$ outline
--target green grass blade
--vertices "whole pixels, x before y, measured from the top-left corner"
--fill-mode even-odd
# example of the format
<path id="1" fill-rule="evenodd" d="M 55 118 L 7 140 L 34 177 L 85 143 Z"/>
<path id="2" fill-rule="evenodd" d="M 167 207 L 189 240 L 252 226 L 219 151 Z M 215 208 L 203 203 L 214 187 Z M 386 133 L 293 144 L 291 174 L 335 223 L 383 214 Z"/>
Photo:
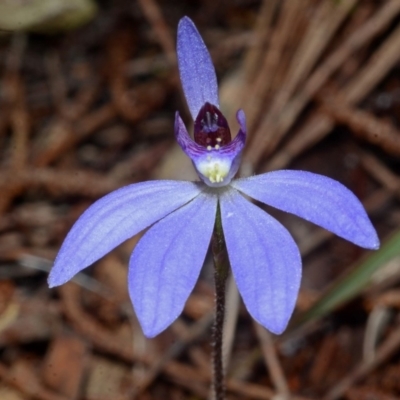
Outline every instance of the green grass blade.
<path id="1" fill-rule="evenodd" d="M 395 257 L 400 255 L 400 230 L 386 241 L 378 251 L 372 253 L 366 258 L 355 264 L 350 271 L 333 283 L 315 304 L 308 310 L 294 317 L 287 331 L 296 330 L 306 323 L 310 322 L 326 315 L 333 310 L 359 295 L 362 290 L 367 287 L 371 280 L 372 275 L 379 269 Z"/>

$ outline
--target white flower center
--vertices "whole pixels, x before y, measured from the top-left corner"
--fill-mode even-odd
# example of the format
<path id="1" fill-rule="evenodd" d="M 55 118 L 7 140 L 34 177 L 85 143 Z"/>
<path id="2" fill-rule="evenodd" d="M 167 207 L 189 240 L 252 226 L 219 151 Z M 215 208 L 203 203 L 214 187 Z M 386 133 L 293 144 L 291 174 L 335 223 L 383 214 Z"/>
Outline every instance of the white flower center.
<path id="1" fill-rule="evenodd" d="M 209 154 L 204 160 L 199 161 L 196 165 L 197 168 L 200 173 L 207 178 L 208 178 L 211 183 L 219 183 L 223 182 L 225 178 L 229 173 L 231 166 L 231 162 L 228 160 L 220 159 L 216 158 Z"/>

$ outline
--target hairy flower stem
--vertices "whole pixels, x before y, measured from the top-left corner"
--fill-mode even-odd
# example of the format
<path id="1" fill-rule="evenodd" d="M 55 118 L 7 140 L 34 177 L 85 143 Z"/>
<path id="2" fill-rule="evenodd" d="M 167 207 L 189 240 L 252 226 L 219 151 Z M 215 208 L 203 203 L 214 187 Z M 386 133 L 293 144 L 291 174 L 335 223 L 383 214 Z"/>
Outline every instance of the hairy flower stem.
<path id="1" fill-rule="evenodd" d="M 223 327 L 225 312 L 225 289 L 226 281 L 229 271 L 229 261 L 224 237 L 222 227 L 220 209 L 218 205 L 214 230 L 211 245 L 215 269 L 214 273 L 216 294 L 215 295 L 215 320 L 213 328 L 213 388 L 215 400 L 225 400 L 224 372 L 222 355 Z"/>

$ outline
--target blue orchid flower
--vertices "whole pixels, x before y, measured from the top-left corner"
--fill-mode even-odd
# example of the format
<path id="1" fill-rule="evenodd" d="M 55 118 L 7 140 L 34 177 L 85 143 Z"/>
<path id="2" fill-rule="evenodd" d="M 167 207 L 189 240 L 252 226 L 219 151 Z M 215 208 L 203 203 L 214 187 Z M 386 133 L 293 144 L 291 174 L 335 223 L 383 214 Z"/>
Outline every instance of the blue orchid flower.
<path id="1" fill-rule="evenodd" d="M 50 288 L 63 284 L 127 239 L 149 227 L 130 256 L 128 281 L 130 297 L 144 333 L 147 337 L 153 337 L 167 328 L 180 314 L 198 278 L 207 253 L 219 204 L 224 235 L 231 267 L 238 289 L 249 312 L 256 321 L 275 334 L 281 333 L 286 327 L 294 308 L 301 280 L 301 259 L 299 250 L 291 235 L 279 222 L 248 200 L 246 196 L 276 208 L 296 215 L 314 223 L 364 248 L 375 249 L 379 248 L 379 239 L 362 205 L 352 192 L 335 180 L 306 171 L 282 170 L 242 179 L 233 180 L 238 168 L 246 137 L 246 124 L 244 111 L 239 110 L 236 117 L 241 129 L 232 141 L 227 121 L 219 109 L 218 89 L 215 71 L 208 51 L 193 22 L 184 16 L 178 26 L 177 51 L 181 81 L 194 123 L 194 141 L 189 135 L 178 113 L 175 120 L 175 133 L 177 141 L 193 163 L 202 182 L 168 181 L 149 181 L 126 186 L 103 197 L 86 210 L 69 232 L 58 254 L 48 280 Z"/>

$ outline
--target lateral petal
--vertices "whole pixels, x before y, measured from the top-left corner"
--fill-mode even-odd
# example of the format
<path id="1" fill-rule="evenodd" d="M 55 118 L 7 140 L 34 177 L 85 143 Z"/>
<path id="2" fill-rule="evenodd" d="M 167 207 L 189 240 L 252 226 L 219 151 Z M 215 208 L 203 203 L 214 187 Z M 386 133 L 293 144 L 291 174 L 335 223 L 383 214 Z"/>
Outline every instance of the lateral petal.
<path id="1" fill-rule="evenodd" d="M 93 263 L 123 242 L 194 198 L 202 192 L 202 186 L 191 182 L 169 181 L 151 181 L 133 184 L 114 191 L 97 201 L 84 212 L 71 229 L 61 247 L 49 276 L 48 281 L 50 287 L 58 286 L 68 281 L 77 273 Z"/>
<path id="2" fill-rule="evenodd" d="M 298 248 L 289 232 L 277 221 L 258 207 L 249 202 L 239 193 L 233 189 L 221 195 L 220 202 L 223 230 L 233 274 L 240 293 L 249 312 L 256 321 L 275 334 L 279 334 L 283 332 L 294 309 L 301 280 L 301 258 Z"/>
<path id="3" fill-rule="evenodd" d="M 209 53 L 194 23 L 187 17 L 183 17 L 180 21 L 178 26 L 177 45 L 177 54 L 180 77 L 184 92 L 193 120 L 195 120 L 202 106 L 207 102 L 219 107 L 218 89 L 217 80 L 214 67 Z"/>
<path id="4" fill-rule="evenodd" d="M 318 225 L 364 248 L 375 249 L 379 248 L 380 243 L 376 232 L 369 219 L 363 206 L 353 193 L 343 185 L 335 180 L 321 175 L 304 171 L 286 170 L 280 170 L 268 173 L 234 181 L 232 186 L 249 196 L 264 203 L 284 211 L 294 214 Z"/>
<path id="5" fill-rule="evenodd" d="M 154 337 L 168 327 L 180 314 L 188 297 L 193 289 L 197 280 L 207 252 L 214 225 L 217 205 L 217 196 L 207 193 L 202 193 L 189 203 L 169 215 L 150 228 L 138 243 L 130 259 L 128 282 L 130 296 L 136 313 L 144 333 L 148 337 Z"/>

